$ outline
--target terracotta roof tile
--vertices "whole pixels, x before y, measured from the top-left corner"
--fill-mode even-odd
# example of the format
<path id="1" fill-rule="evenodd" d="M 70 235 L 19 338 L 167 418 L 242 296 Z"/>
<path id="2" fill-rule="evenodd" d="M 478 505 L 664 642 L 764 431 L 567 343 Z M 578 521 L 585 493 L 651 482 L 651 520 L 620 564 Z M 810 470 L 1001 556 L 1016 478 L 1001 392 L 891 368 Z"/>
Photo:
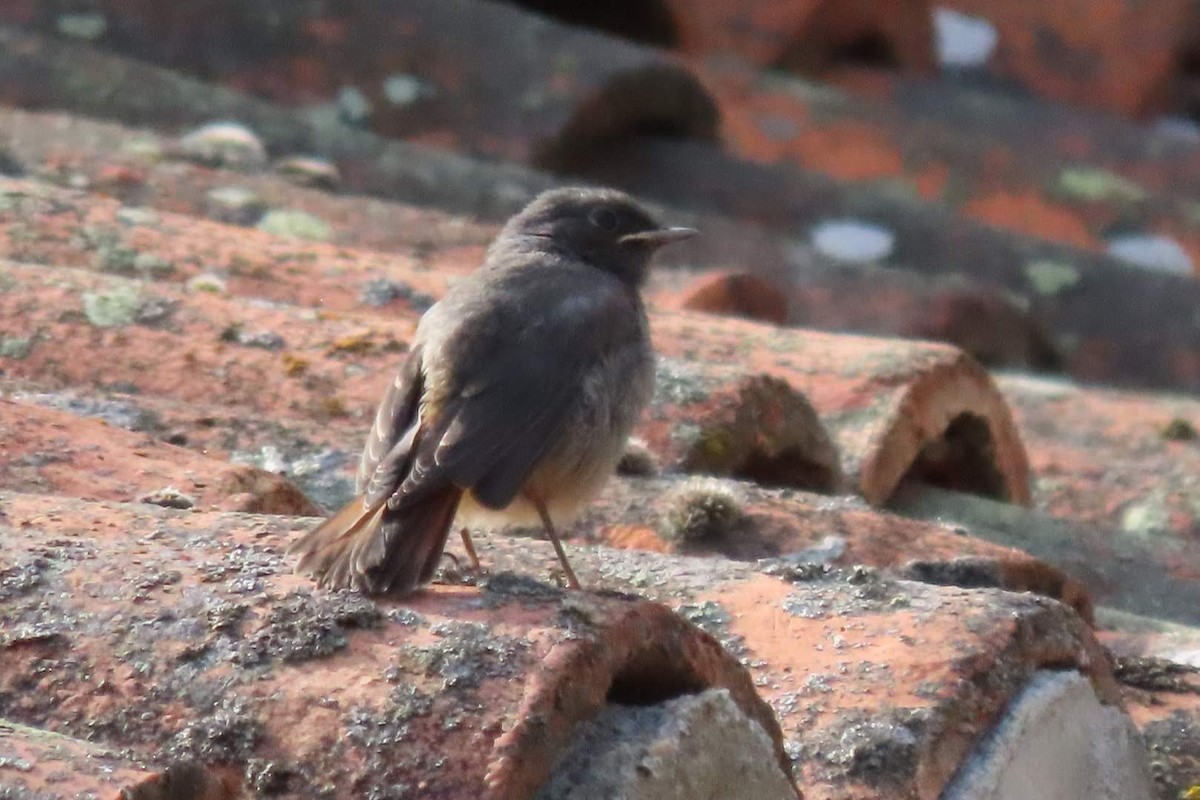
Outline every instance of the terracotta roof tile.
<path id="1" fill-rule="evenodd" d="M 886 797 L 898 790 L 934 796 L 1017 690 L 1041 667 L 1078 669 L 1104 704 L 1121 702 L 1106 660 L 1080 619 L 1057 603 L 998 592 L 889 581 L 865 569 L 827 575 L 782 564 L 759 569 L 713 559 L 673 559 L 592 549 L 577 551 L 581 574 L 594 585 L 636 589 L 710 630 L 748 665 L 749 675 L 711 639 L 652 602 L 569 595 L 523 576 L 545 574 L 554 558 L 548 545 L 503 537 L 480 537 L 479 549 L 493 576 L 483 589 L 444 585 L 400 605 L 308 590 L 276 556 L 295 525 L 279 518 L 191 514 L 62 500 L 49 508 L 42 497 L 5 495 L 5 535 L 41 590 L 10 597 L 9 613 L 26 624 L 53 623 L 55 635 L 35 646 L 5 652 L 0 680 L 15 681 L 46 659 L 60 658 L 55 642 L 70 642 L 72 658 L 88 668 L 63 667 L 56 682 L 15 701 L 22 717 L 67 733 L 86 725 L 110 742 L 151 755 L 197 755 L 216 763 L 271 764 L 280 780 L 364 787 L 402 780 L 424 781 L 429 791 L 477 785 L 486 772 L 492 796 L 521 796 L 552 764 L 554 741 L 538 731 L 570 728 L 600 704 L 673 690 L 670 683 L 729 686 L 736 701 L 771 732 L 779 730 L 754 689 L 770 704 L 808 797 Z M 173 616 L 172 638 L 160 639 L 148 625 L 132 624 L 114 651 L 108 616 L 122 614 L 134 623 Z M 118 701 L 94 705 L 83 720 L 77 701 L 106 679 Z M 157 692 L 138 695 L 138 670 L 154 672 Z M 481 730 L 506 731 L 492 746 L 470 746 Z M 127 704 L 156 713 L 139 721 L 120 715 Z M 885 685 L 890 701 L 883 714 L 874 699 Z M 208 627 L 179 622 L 204 612 Z M 138 597 L 155 598 L 150 618 Z M 77 588 L 70 594 L 52 591 L 66 581 Z M 435 768 L 435 755 L 456 767 Z M 227 687 L 219 700 L 209 685 Z M 201 731 L 227 731 L 209 740 Z M 176 554 L 187 541 L 189 558 Z"/>
<path id="2" fill-rule="evenodd" d="M 114 748 L 0 718 L 0 746 L 4 746 L 4 755 L 0 765 L 0 786 L 17 797 L 37 799 L 74 796 L 90 792 L 95 796 L 114 797 L 123 786 L 135 782 L 145 774 L 144 770 Z"/>
<path id="3" fill-rule="evenodd" d="M 1081 105 L 1092 105 L 1132 114 L 1163 111 L 1170 96 L 1166 87 L 1188 45 L 1195 21 L 1195 6 L 1183 0 L 1159 4 L 1153 14 L 1145 14 L 1136 3 L 1110 0 L 1101 7 L 1086 3 L 1060 3 L 1050 7 L 1032 0 L 1005 4 L 1001 9 L 986 0 L 952 0 L 945 5 L 987 20 L 995 26 L 999 35 L 994 57 L 986 68 L 998 78 L 1012 80 L 1041 95 Z"/>
<path id="4" fill-rule="evenodd" d="M 1143 536 L 1151 531 L 1170 532 L 1185 540 L 1192 540 L 1200 530 L 1200 449 L 1190 431 L 1200 430 L 1200 403 L 1187 395 L 1163 396 L 1117 392 L 1045 379 L 1005 376 L 998 381 L 1025 440 L 1035 475 L 1034 492 L 1036 505 L 1054 515 L 1094 524 L 1118 527 L 1131 536 Z"/>
<path id="5" fill-rule="evenodd" d="M 291 576 L 277 553 L 293 524 L 280 518 L 147 513 L 130 506 L 65 502 L 50 508 L 37 496 L 5 496 L 5 538 L 13 547 L 13 570 L 28 572 L 27 588 L 5 593 L 5 615 L 20 629 L 46 628 L 47 634 L 23 647 L 5 646 L 0 657 L 0 680 L 9 692 L 31 679 L 39 690 L 18 692 L 5 707 L 44 728 L 100 738 L 117 747 L 132 747 L 149 761 L 188 757 L 246 768 L 247 775 L 271 762 L 273 779 L 299 793 L 329 784 L 345 797 L 355 789 L 408 783 L 434 793 L 475 793 L 486 783 L 489 797 L 523 797 L 544 781 L 573 727 L 608 702 L 636 702 L 647 693 L 668 697 L 700 687 L 727 687 L 734 701 L 773 738 L 781 764 L 787 765 L 778 726 L 744 669 L 712 639 L 660 605 L 635 598 L 565 595 L 553 587 L 520 577 L 495 578 L 484 591 L 447 585 L 405 605 L 381 603 L 350 594 L 314 593 L 303 579 Z M 51 684 L 39 680 L 39 665 L 65 658 Z M 174 619 L 167 639 L 153 632 L 156 620 Z"/>
<path id="6" fill-rule="evenodd" d="M 915 465 L 935 482 L 966 481 L 957 487 L 1022 503 L 1028 502 L 1028 467 L 1020 440 L 1003 400 L 984 370 L 962 353 L 946 346 L 765 327 L 742 321 L 664 311 L 652 318 L 652 328 L 660 354 L 693 362 L 731 360 L 782 378 L 809 398 L 841 449 L 843 470 L 856 477 L 859 492 L 872 503 L 884 503 L 905 474 Z M 986 451 L 983 461 L 971 461 Z"/>
<path id="7" fill-rule="evenodd" d="M 68 394 L 43 394 L 17 402 L 0 398 L 0 484 L 11 490 L 103 500 L 136 501 L 186 508 L 194 507 L 298 515 L 320 514 L 320 509 L 279 476 L 247 466 L 235 467 L 224 461 L 208 458 L 193 449 L 171 446 L 147 431 L 131 432 L 115 428 L 103 419 L 85 419 L 69 411 L 40 407 L 29 402 L 71 406 L 75 398 Z M 141 415 L 135 407 L 114 401 L 107 408 L 89 409 L 96 413 Z"/>
<path id="8" fill-rule="evenodd" d="M 1133 269 L 1107 256 L 1012 237 L 960 219 L 943 211 L 882 194 L 866 195 L 782 166 L 769 169 L 728 157 L 705 143 L 636 140 L 615 151 L 588 165 L 599 177 L 706 214 L 712 237 L 704 248 L 681 249 L 680 255 L 706 251 L 710 259 L 748 263 L 783 274 L 794 268 L 786 243 L 721 221 L 720 214 L 750 219 L 793 238 L 827 217 L 857 217 L 892 230 L 896 265 L 934 275 L 956 275 L 968 270 L 973 280 L 1002 286 L 1020 296 L 1055 338 L 1066 368 L 1079 378 L 1188 388 L 1200 382 L 1195 329 L 1188 321 L 1197 290 L 1194 281 L 1178 276 Z M 507 165 L 481 165 L 448 155 L 437 156 L 336 123 L 321 129 L 301 114 L 238 95 L 224 93 L 151 67 L 48 40 L 29 39 L 10 32 L 7 37 L 27 44 L 9 49 L 12 74 L 31 76 L 24 82 L 0 86 L 13 99 L 27 104 L 53 101 L 90 113 L 118 114 L 127 102 L 121 95 L 101 109 L 45 64 L 64 62 L 114 80 L 136 74 L 139 86 L 155 102 L 128 109 L 163 126 L 206 121 L 200 111 L 240 118 L 263 133 L 271 147 L 289 152 L 315 151 L 337 162 L 348 186 L 365 191 L 489 215 L 509 212 L 552 179 Z M 1047 269 L 1070 277 L 1068 284 L 1042 280 Z M 1135 342 L 1122 334 L 1133 327 L 1148 333 Z M 739 192 L 713 192 L 715 186 L 740 186 Z M 1147 298 L 1145 305 L 1131 302 L 1133 297 Z M 1143 313 L 1152 304 L 1156 314 Z"/>

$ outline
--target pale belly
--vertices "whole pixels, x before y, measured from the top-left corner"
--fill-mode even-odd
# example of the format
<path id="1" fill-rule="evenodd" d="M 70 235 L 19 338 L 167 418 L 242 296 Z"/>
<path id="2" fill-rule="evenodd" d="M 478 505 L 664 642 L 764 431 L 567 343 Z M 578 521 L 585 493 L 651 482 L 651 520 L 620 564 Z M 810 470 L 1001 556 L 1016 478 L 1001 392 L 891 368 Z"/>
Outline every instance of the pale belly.
<path id="1" fill-rule="evenodd" d="M 579 400 L 575 403 L 565 433 L 536 467 L 525 485 L 525 493 L 543 498 L 555 526 L 564 526 L 577 516 L 600 491 L 611 476 L 624 452 L 628 437 L 652 393 L 654 378 L 653 356 L 647 349 L 628 352 L 598 370 L 580 387 Z M 506 509 L 497 511 L 481 506 L 468 491 L 460 504 L 456 524 L 474 529 L 495 529 L 507 526 L 542 526 L 534 504 L 519 495 Z M 615 393 L 611 387 L 622 387 Z"/>

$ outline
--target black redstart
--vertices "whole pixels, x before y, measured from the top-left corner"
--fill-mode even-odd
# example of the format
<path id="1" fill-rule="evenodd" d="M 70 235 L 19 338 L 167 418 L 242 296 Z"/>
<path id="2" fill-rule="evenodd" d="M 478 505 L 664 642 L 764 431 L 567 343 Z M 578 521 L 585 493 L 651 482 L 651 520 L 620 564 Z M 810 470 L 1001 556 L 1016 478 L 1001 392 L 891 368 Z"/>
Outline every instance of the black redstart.
<path id="1" fill-rule="evenodd" d="M 329 588 L 356 588 L 372 594 L 407 594 L 432 578 L 456 518 L 471 562 L 479 566 L 466 526 L 498 523 L 541 524 L 553 543 L 571 588 L 580 588 L 554 529 L 597 493 L 620 459 L 627 437 L 654 389 L 654 357 L 639 291 L 657 248 L 696 234 L 690 228 L 663 228 L 629 196 L 613 190 L 572 188 L 544 192 L 508 222 L 489 248 L 484 266 L 454 286 L 421 318 L 406 361 L 382 398 L 359 465 L 357 498 L 288 548 L 301 556 L 296 567 Z"/>

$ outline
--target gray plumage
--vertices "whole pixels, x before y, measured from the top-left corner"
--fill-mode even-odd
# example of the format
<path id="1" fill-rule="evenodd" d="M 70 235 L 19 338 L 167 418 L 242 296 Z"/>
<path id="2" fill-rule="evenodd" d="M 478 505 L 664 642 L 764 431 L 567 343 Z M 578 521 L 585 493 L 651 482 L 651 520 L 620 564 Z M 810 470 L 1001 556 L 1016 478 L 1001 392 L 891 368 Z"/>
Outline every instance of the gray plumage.
<path id="1" fill-rule="evenodd" d="M 575 580 L 553 530 L 599 490 L 618 462 L 627 437 L 653 391 L 654 359 L 639 291 L 656 248 L 695 233 L 689 229 L 663 229 L 629 197 L 613 190 L 567 189 L 544 193 L 508 222 L 490 248 L 484 266 L 451 288 L 420 320 L 407 359 L 381 401 L 360 462 L 355 500 L 288 548 L 301 556 L 296 569 L 311 572 L 322 586 L 352 587 L 376 594 L 404 594 L 432 579 L 452 525 L 542 521 L 558 550 L 569 579 Z"/>

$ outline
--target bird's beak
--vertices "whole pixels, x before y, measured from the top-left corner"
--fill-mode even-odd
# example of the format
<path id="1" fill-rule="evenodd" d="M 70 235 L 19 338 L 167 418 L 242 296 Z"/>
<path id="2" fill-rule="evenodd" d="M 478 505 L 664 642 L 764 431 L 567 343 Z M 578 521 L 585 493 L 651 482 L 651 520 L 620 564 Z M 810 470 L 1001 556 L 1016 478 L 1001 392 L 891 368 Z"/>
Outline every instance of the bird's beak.
<path id="1" fill-rule="evenodd" d="M 670 227 L 638 232 L 622 236 L 619 240 L 621 244 L 644 244 L 656 249 L 665 245 L 684 240 L 698 235 L 698 231 L 692 228 L 684 227 Z"/>

